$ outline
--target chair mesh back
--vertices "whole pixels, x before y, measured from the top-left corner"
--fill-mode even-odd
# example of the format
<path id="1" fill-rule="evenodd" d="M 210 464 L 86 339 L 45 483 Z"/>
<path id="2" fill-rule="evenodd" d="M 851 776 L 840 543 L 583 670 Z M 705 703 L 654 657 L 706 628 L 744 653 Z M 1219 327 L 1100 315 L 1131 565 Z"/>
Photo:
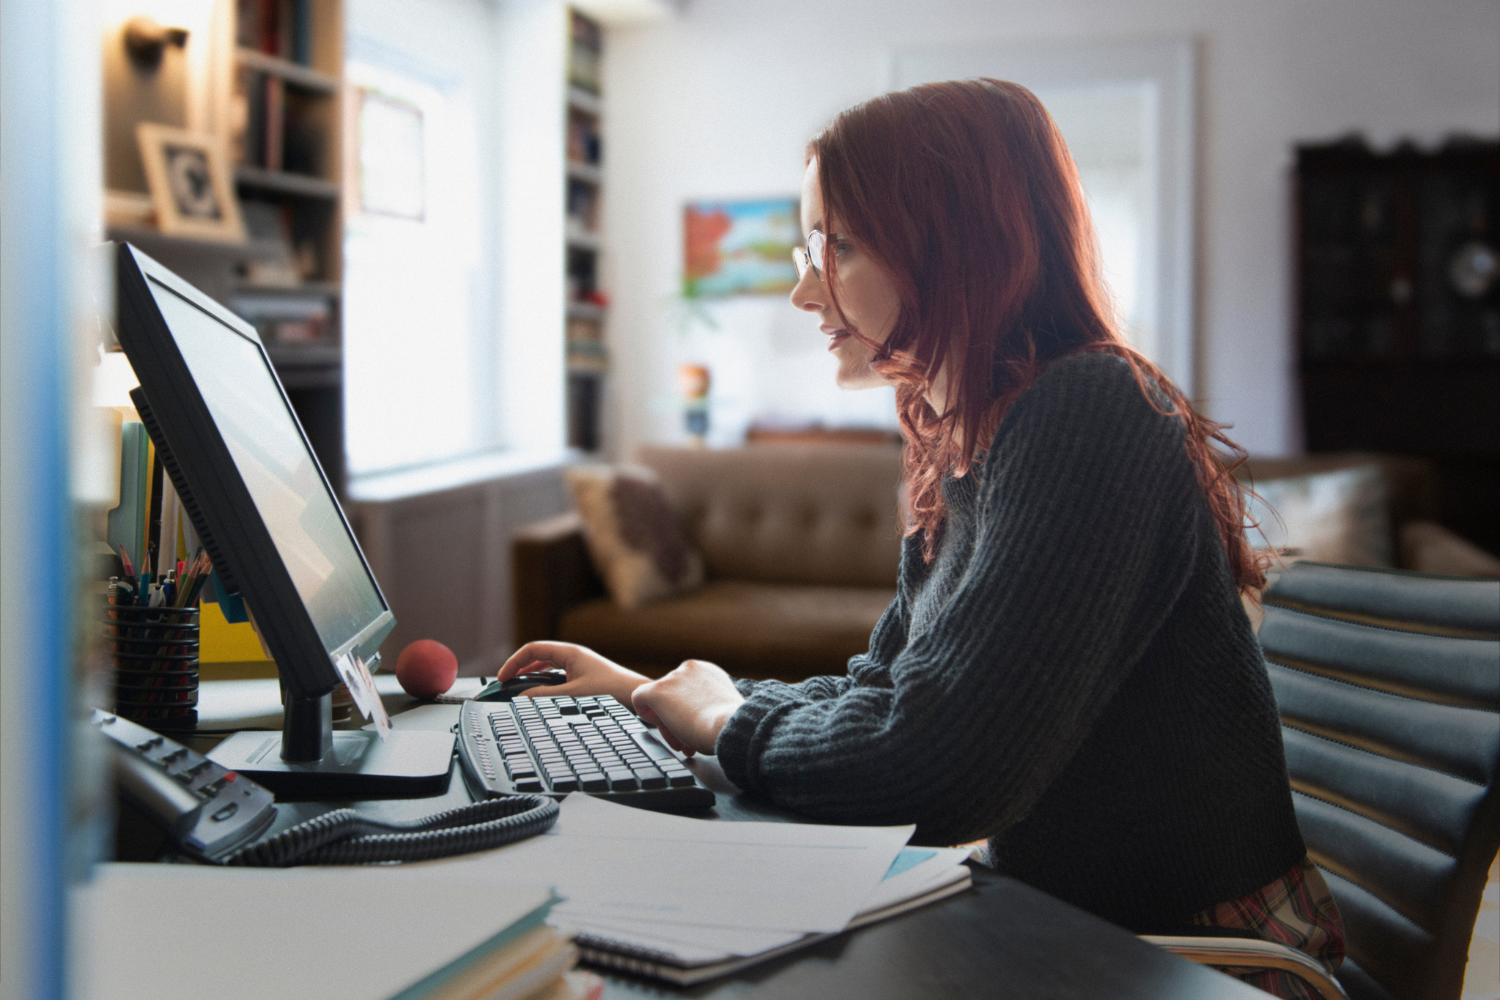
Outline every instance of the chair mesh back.
<path id="1" fill-rule="evenodd" d="M 1323 869 L 1345 919 L 1349 956 L 1339 977 L 1352 997 L 1412 1000 L 1459 997 L 1472 926 L 1488 867 L 1500 841 L 1500 800 L 1494 791 L 1500 752 L 1500 582 L 1303 563 L 1296 564 L 1265 594 L 1266 616 L 1259 633 L 1281 713 L 1284 741 L 1298 819 L 1313 861 Z"/>

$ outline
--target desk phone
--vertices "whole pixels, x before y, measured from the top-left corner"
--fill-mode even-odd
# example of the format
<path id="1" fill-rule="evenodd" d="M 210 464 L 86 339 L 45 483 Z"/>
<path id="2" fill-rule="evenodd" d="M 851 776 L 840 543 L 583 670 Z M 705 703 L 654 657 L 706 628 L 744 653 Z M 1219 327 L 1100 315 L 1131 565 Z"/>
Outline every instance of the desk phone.
<path id="1" fill-rule="evenodd" d="M 121 792 L 166 829 L 185 852 L 202 861 L 219 862 L 266 831 L 278 815 L 271 792 L 243 775 L 230 771 L 174 741 L 122 717 L 96 709 L 91 720 L 113 743 L 116 750 L 116 772 Z"/>

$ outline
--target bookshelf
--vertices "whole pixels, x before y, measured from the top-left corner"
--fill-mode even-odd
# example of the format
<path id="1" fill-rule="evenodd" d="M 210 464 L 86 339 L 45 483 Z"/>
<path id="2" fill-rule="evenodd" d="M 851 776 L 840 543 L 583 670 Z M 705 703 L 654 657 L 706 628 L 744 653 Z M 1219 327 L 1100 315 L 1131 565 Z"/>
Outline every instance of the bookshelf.
<path id="1" fill-rule="evenodd" d="M 215 29 L 189 37 L 186 44 L 206 47 L 205 71 L 197 78 L 175 69 L 169 58 L 153 75 L 122 64 L 106 40 L 106 94 L 119 79 L 133 88 L 131 102 L 106 101 L 106 137 L 132 135 L 137 121 L 156 121 L 215 134 L 227 151 L 246 232 L 244 244 L 214 243 L 163 234 L 148 218 L 107 218 L 106 237 L 134 243 L 255 326 L 331 483 L 342 494 L 345 476 L 342 398 L 343 167 L 342 157 L 343 0 L 216 0 Z M 108 153 L 124 167 L 108 164 L 106 184 L 116 204 L 146 194 L 127 162 L 134 153 L 120 137 Z M 208 109 L 196 122 L 173 109 L 195 105 Z"/>
<path id="2" fill-rule="evenodd" d="M 229 139 L 237 189 L 251 240 L 280 247 L 279 259 L 268 265 L 247 263 L 227 288 L 227 305 L 257 327 L 318 457 L 335 488 L 342 492 L 344 477 L 342 390 L 342 119 L 343 29 L 341 0 L 236 0 Z"/>
<path id="3" fill-rule="evenodd" d="M 1297 312 L 1302 410 L 1308 451 L 1374 450 L 1422 455 L 1439 468 L 1441 517 L 1447 526 L 1493 552 L 1500 552 L 1500 531 L 1492 513 L 1500 501 L 1500 449 L 1493 428 L 1500 424 L 1500 282 L 1496 262 L 1500 251 L 1500 143 L 1459 138 L 1428 152 L 1406 143 L 1388 152 L 1375 152 L 1358 139 L 1298 147 L 1295 179 Z"/>
<path id="4" fill-rule="evenodd" d="M 575 10 L 570 10 L 568 71 L 566 102 L 565 338 L 567 379 L 566 400 L 567 444 L 590 454 L 601 449 L 602 404 L 610 359 L 604 330 L 609 297 L 602 286 L 601 202 L 604 195 L 602 133 L 604 117 L 600 71 L 604 35 L 599 23 Z"/>

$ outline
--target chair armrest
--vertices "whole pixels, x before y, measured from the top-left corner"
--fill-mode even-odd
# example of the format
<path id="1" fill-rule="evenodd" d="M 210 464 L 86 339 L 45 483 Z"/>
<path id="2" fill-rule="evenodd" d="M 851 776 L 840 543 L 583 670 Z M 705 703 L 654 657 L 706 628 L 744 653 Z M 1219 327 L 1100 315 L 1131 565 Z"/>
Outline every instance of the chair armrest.
<path id="1" fill-rule="evenodd" d="M 522 528 L 513 537 L 514 639 L 518 647 L 530 641 L 559 638 L 560 617 L 568 608 L 604 593 L 604 587 L 594 570 L 584 542 L 581 521 L 575 512 L 537 522 Z"/>
<path id="2" fill-rule="evenodd" d="M 1270 941 L 1252 938 L 1235 938 L 1140 935 L 1142 940 L 1199 963 L 1219 967 L 1274 969 L 1294 975 L 1316 990 L 1323 1000 L 1348 1000 L 1348 996 L 1338 982 L 1329 976 L 1323 966 L 1302 952 Z"/>

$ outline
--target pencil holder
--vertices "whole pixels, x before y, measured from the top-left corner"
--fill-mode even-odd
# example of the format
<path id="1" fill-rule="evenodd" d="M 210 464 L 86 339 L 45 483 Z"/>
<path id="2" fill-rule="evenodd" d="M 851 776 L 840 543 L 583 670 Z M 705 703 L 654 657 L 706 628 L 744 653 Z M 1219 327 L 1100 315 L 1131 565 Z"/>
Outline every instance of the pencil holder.
<path id="1" fill-rule="evenodd" d="M 197 607 L 144 607 L 112 604 L 107 610 L 106 639 L 115 691 L 115 713 L 158 730 L 190 729 L 196 727 L 199 678 L 199 624 Z"/>

